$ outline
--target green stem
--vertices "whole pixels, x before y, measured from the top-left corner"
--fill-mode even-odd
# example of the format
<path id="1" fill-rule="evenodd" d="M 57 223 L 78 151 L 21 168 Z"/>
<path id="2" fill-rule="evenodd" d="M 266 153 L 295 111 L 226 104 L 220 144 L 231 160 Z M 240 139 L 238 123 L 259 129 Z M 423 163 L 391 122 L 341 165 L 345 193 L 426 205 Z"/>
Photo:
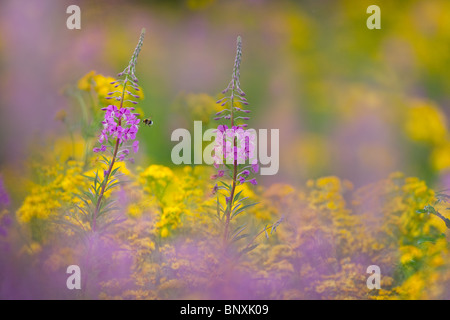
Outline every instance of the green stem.
<path id="1" fill-rule="evenodd" d="M 228 239 L 229 227 L 231 220 L 231 213 L 233 206 L 234 195 L 236 187 L 237 170 L 238 168 L 237 163 L 237 159 L 234 159 L 233 168 L 232 188 L 230 194 L 230 199 L 229 203 L 227 207 L 226 216 L 225 228 L 224 233 L 223 244 L 225 248 L 227 245 Z M 235 126 L 234 125 L 234 109 L 233 111 L 234 104 L 234 93 L 233 91 L 231 98 L 231 127 Z M 234 149 L 237 145 L 236 143 L 236 139 L 234 136 L 233 141 L 234 148 L 233 147 L 232 154 L 234 158 Z"/>
<path id="2" fill-rule="evenodd" d="M 445 217 L 436 210 L 435 213 L 432 213 L 435 215 L 442 220 L 443 220 L 447 228 L 450 229 L 450 219 L 449 219 Z"/>

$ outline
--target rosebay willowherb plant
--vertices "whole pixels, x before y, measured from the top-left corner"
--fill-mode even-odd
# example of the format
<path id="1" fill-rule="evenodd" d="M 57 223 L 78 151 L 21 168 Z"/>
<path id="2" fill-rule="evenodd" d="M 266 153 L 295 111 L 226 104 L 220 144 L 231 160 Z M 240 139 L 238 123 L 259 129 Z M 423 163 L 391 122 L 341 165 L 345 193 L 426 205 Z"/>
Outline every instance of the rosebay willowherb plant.
<path id="1" fill-rule="evenodd" d="M 252 237 L 243 231 L 248 227 L 244 224 L 231 230 L 231 225 L 234 219 L 257 203 L 245 204 L 246 197 L 242 194 L 243 190 L 237 191 L 237 186 L 246 183 L 256 185 L 258 181 L 250 176 L 259 172 L 259 166 L 255 154 L 255 131 L 245 129 L 248 125 L 242 122 L 251 119 L 245 115 L 251 113 L 241 105 L 249 106 L 245 93 L 240 86 L 240 69 L 242 53 L 242 41 L 240 35 L 237 39 L 237 51 L 231 80 L 228 85 L 222 92 L 225 96 L 216 102 L 225 107 L 222 111 L 216 113 L 215 120 L 230 120 L 230 127 L 224 124 L 219 125 L 216 131 L 216 142 L 214 156 L 214 167 L 219 171 L 211 177 L 215 179 L 228 177 L 232 181 L 228 184 L 222 179 L 214 187 L 213 192 L 217 193 L 217 218 L 224 224 L 223 239 L 224 248 L 241 239 L 250 238 L 250 240 L 239 253 L 239 255 L 250 251 L 258 245 L 253 243 L 262 232 L 268 237 L 268 230 L 275 231 L 281 220 L 269 226 L 265 226 L 261 231 Z M 225 209 L 219 200 L 219 195 L 225 196 Z"/>
<path id="2" fill-rule="evenodd" d="M 139 141 L 135 139 L 139 128 L 140 120 L 137 113 L 133 113 L 134 109 L 133 105 L 138 104 L 133 98 L 139 98 L 138 94 L 140 90 L 137 84 L 138 80 L 135 74 L 136 62 L 142 46 L 145 33 L 145 29 L 142 29 L 139 41 L 128 65 L 122 72 L 118 74 L 118 79 L 111 83 L 117 90 L 108 93 L 107 99 L 115 102 L 102 109 L 104 112 L 104 118 L 102 122 L 102 129 L 98 139 L 100 146 L 93 148 L 93 152 L 98 153 L 102 153 L 100 162 L 105 166 L 103 173 L 95 172 L 95 177 L 84 176 L 92 182 L 90 191 L 83 191 L 81 195 L 76 195 L 79 200 L 81 200 L 81 205 L 77 205 L 78 212 L 82 217 L 82 221 L 88 221 L 91 232 L 103 231 L 106 227 L 122 221 L 122 219 L 118 219 L 110 221 L 99 226 L 99 219 L 102 219 L 106 213 L 116 210 L 114 199 L 105 199 L 105 193 L 109 191 L 120 184 L 119 178 L 120 174 L 119 172 L 120 166 L 115 166 L 116 162 L 128 160 L 132 162 L 133 158 L 129 158 L 131 149 L 135 154 L 139 148 Z M 71 223 L 73 229 L 82 233 L 88 231 L 84 225 L 77 219 L 71 219 L 78 223 Z"/>

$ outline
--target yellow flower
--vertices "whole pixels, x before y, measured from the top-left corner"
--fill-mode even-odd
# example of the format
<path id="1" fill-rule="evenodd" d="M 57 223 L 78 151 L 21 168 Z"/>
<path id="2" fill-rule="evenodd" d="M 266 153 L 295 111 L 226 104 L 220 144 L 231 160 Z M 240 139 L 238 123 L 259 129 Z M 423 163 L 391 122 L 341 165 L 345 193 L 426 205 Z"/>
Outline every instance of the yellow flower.
<path id="1" fill-rule="evenodd" d="M 446 125 L 447 125 L 445 116 L 437 106 L 430 102 L 420 101 L 415 101 L 408 110 L 406 117 L 405 130 L 409 138 L 415 141 L 427 143 L 433 145 L 440 144 L 446 139 L 447 133 Z"/>
<path id="2" fill-rule="evenodd" d="M 407 279 L 400 287 L 396 288 L 396 290 L 399 294 L 402 297 L 408 299 L 416 300 L 421 299 L 423 298 L 422 294 L 426 284 L 423 278 L 423 274 L 421 272 L 417 272 Z"/>
<path id="3" fill-rule="evenodd" d="M 165 207 L 161 215 L 160 216 L 159 221 L 154 225 L 159 231 L 160 237 L 164 238 L 168 237 L 171 233 L 173 231 L 181 226 L 181 219 L 182 209 L 173 205 L 172 207 Z"/>
<path id="4" fill-rule="evenodd" d="M 72 195 L 80 189 L 87 189 L 89 183 L 81 176 L 82 168 L 82 163 L 75 161 L 67 161 L 64 167 L 60 166 L 42 167 L 41 170 L 44 175 L 45 180 L 40 184 L 35 184 L 32 189 L 30 194 L 26 197 L 22 205 L 17 211 L 16 215 L 21 223 L 27 223 L 33 218 L 44 220 L 57 214 L 62 206 L 78 202 L 77 198 Z"/>
<path id="5" fill-rule="evenodd" d="M 112 77 L 107 77 L 101 74 L 98 74 L 94 71 L 90 71 L 78 81 L 78 89 L 85 91 L 93 91 L 97 93 L 99 99 L 101 104 L 105 104 L 108 103 L 107 97 L 109 92 L 119 91 L 121 94 L 123 90 L 123 85 L 119 84 L 116 88 L 116 84 L 110 84 L 116 80 Z M 137 99 L 125 92 L 124 100 Z M 139 87 L 140 90 L 138 96 L 141 101 L 144 97 L 142 89 Z M 128 102 L 124 102 L 124 105 L 128 104 Z"/>
<path id="6" fill-rule="evenodd" d="M 430 157 L 432 166 L 435 170 L 442 171 L 440 170 L 450 169 L 450 141 L 445 141 L 445 142 L 435 147 L 432 152 Z"/>
<path id="7" fill-rule="evenodd" d="M 171 169 L 167 167 L 160 165 L 151 165 L 145 169 L 140 175 L 141 177 L 148 178 L 156 180 L 169 180 L 173 178 L 173 173 Z"/>
<path id="8" fill-rule="evenodd" d="M 80 90 L 89 91 L 91 90 L 92 86 L 92 81 L 95 74 L 95 71 L 92 70 L 82 77 L 78 82 L 78 87 Z"/>
<path id="9" fill-rule="evenodd" d="M 128 206 L 128 210 L 127 211 L 130 216 L 134 217 L 138 217 L 142 215 L 142 209 L 138 204 L 134 203 L 133 203 Z"/>
<path id="10" fill-rule="evenodd" d="M 406 264 L 414 260 L 420 259 L 422 257 L 422 253 L 420 249 L 414 246 L 409 245 L 407 246 L 403 246 L 399 249 L 402 255 L 401 256 L 400 260 L 402 264 Z"/>

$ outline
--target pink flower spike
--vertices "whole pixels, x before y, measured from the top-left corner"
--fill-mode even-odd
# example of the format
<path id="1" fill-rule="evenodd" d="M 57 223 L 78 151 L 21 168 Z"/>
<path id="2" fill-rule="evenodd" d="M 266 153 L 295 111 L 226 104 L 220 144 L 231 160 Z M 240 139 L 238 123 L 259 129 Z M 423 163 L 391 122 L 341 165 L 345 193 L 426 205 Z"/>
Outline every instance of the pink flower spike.
<path id="1" fill-rule="evenodd" d="M 249 182 L 254 185 L 257 185 L 257 183 L 256 179 L 252 179 L 247 182 Z"/>
<path id="2" fill-rule="evenodd" d="M 259 165 L 256 163 L 252 164 L 251 163 L 252 170 L 255 174 L 256 173 L 259 171 Z"/>

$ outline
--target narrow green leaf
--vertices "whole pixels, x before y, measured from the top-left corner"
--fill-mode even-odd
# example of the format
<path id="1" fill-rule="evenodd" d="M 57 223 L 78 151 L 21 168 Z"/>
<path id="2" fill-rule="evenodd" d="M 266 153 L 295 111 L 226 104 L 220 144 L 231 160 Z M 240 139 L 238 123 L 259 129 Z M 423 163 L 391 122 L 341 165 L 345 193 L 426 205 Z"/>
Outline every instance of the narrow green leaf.
<path id="1" fill-rule="evenodd" d="M 120 207 L 109 207 L 111 208 L 106 208 L 99 210 L 99 212 L 97 216 L 98 217 L 99 217 L 108 212 L 119 210 L 120 210 Z"/>
<path id="2" fill-rule="evenodd" d="M 239 197 L 241 194 L 243 190 L 242 190 L 236 194 L 233 200 L 233 203 L 237 201 L 239 198 Z"/>
<path id="3" fill-rule="evenodd" d="M 74 206 L 86 217 L 89 217 L 89 215 L 84 209 L 77 205 Z"/>
<path id="4" fill-rule="evenodd" d="M 246 224 L 243 224 L 243 225 L 236 227 L 232 233 L 230 234 L 234 237 L 233 238 L 240 234 L 246 227 Z"/>
<path id="5" fill-rule="evenodd" d="M 232 242 L 235 242 L 241 239 L 245 238 L 249 236 L 249 234 L 245 233 L 246 234 L 241 234 L 241 235 L 234 237 L 233 236 Z"/>
<path id="6" fill-rule="evenodd" d="M 221 183 L 229 190 L 231 190 L 231 186 L 226 183 L 222 181 L 219 181 L 219 183 Z"/>
<path id="7" fill-rule="evenodd" d="M 111 189 L 120 184 L 122 182 L 115 182 L 117 183 L 113 183 L 113 184 L 108 186 L 105 190 L 106 191 L 110 190 Z"/>
<path id="8" fill-rule="evenodd" d="M 218 209 L 219 207 L 222 212 L 224 211 L 224 209 L 219 200 L 219 197 L 217 197 L 217 203 Z"/>
<path id="9" fill-rule="evenodd" d="M 109 163 L 104 160 L 101 159 L 97 161 L 100 161 L 98 162 L 105 164 L 107 166 L 109 166 Z"/>
<path id="10" fill-rule="evenodd" d="M 109 167 L 110 163 L 110 160 L 103 155 L 101 155 L 104 161 L 106 161 L 106 162 L 108 165 Z"/>
<path id="11" fill-rule="evenodd" d="M 90 192 L 86 192 L 84 191 L 83 193 L 93 204 L 96 203 L 97 200 L 96 199 L 92 193 Z"/>
<path id="12" fill-rule="evenodd" d="M 119 180 L 115 178 L 112 179 L 110 179 L 107 184 L 107 186 L 110 185 L 115 182 Z"/>
<path id="13" fill-rule="evenodd" d="M 96 180 L 95 179 L 94 177 L 91 177 L 84 174 L 82 174 L 80 175 L 92 181 Z"/>
<path id="14" fill-rule="evenodd" d="M 112 171 L 110 176 L 114 176 L 116 172 L 117 172 L 120 167 L 121 166 L 118 167 L 113 170 Z"/>
<path id="15" fill-rule="evenodd" d="M 250 197 L 245 197 L 240 199 L 239 198 L 238 203 L 242 202 Z"/>
<path id="16" fill-rule="evenodd" d="M 232 214 L 231 218 L 233 218 L 244 211 L 244 210 L 257 204 L 259 203 L 254 203 L 246 205 L 238 210 Z"/>
<path id="17" fill-rule="evenodd" d="M 95 190 L 97 190 L 97 184 L 99 183 L 98 178 L 98 170 L 96 170 L 95 178 L 94 182 Z"/>
<path id="18" fill-rule="evenodd" d="M 242 204 L 243 203 L 239 203 L 235 206 L 234 207 L 232 210 L 232 212 L 235 212 Z"/>
<path id="19" fill-rule="evenodd" d="M 87 207 L 91 207 L 90 206 L 87 200 L 84 199 L 81 195 L 77 194 L 73 194 L 73 196 L 79 199 L 84 203 L 85 203 Z"/>
<path id="20" fill-rule="evenodd" d="M 99 210 L 107 209 L 108 208 L 114 205 L 117 202 L 114 200 L 108 199 L 104 201 L 103 201 L 100 206 Z"/>
<path id="21" fill-rule="evenodd" d="M 252 245 L 247 247 L 240 251 L 240 253 L 241 255 L 249 252 L 255 249 L 259 244 L 254 244 Z"/>
<path id="22" fill-rule="evenodd" d="M 217 199 L 217 210 L 216 215 L 219 220 L 220 221 L 221 221 L 220 212 L 221 212 L 220 205 L 218 198 Z"/>

